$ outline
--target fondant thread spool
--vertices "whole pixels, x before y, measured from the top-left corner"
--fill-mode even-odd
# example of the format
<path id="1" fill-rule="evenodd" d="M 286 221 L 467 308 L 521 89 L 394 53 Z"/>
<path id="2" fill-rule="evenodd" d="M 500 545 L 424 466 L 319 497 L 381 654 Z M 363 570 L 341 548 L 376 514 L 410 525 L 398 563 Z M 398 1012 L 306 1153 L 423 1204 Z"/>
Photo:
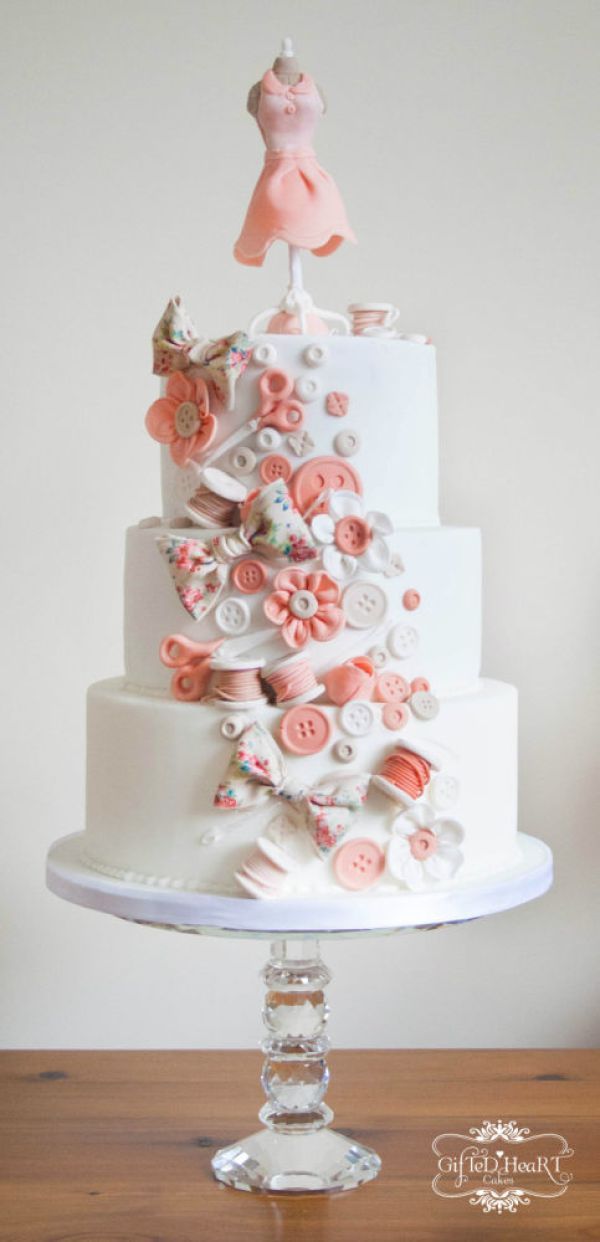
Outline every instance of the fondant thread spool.
<path id="1" fill-rule="evenodd" d="M 276 705 L 284 705 L 289 706 L 310 701 L 315 698 L 323 692 L 324 686 L 317 682 L 309 661 L 303 655 L 295 655 L 276 661 L 264 670 L 264 678 L 274 691 L 276 698 Z"/>
<path id="2" fill-rule="evenodd" d="M 352 334 L 361 335 L 388 331 L 396 321 L 400 312 L 391 304 L 385 303 L 354 303 L 348 309 L 352 319 Z"/>
<path id="3" fill-rule="evenodd" d="M 285 883 L 287 875 L 293 864 L 293 860 L 276 844 L 263 837 L 259 837 L 255 847 L 235 875 L 238 882 L 250 895 L 260 898 L 278 895 Z"/>
<path id="4" fill-rule="evenodd" d="M 373 777 L 373 783 L 394 800 L 410 806 L 422 796 L 431 778 L 431 769 L 438 766 L 432 758 L 421 753 L 421 748 L 415 749 L 405 745 L 395 748 L 386 758 L 379 773 Z"/>
<path id="5" fill-rule="evenodd" d="M 209 698 L 214 704 L 229 707 L 233 704 L 239 709 L 250 708 L 266 701 L 263 692 L 260 676 L 263 661 L 244 662 L 219 660 L 211 660 L 212 676 Z"/>
<path id="6" fill-rule="evenodd" d="M 237 525 L 238 504 L 213 492 L 206 485 L 201 485 L 186 503 L 186 511 L 196 524 L 211 527 L 231 527 Z"/>

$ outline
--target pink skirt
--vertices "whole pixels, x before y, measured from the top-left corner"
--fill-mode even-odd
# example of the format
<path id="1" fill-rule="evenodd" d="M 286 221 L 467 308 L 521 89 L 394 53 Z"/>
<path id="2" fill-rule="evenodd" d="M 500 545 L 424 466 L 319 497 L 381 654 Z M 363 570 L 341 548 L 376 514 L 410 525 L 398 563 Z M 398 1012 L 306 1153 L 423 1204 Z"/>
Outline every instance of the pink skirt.
<path id="1" fill-rule="evenodd" d="M 277 240 L 308 250 L 321 257 L 334 252 L 344 240 L 357 241 L 347 219 L 342 199 L 332 178 L 321 168 L 313 152 L 278 152 L 266 153 L 264 167 L 251 199 L 241 233 L 234 247 L 235 258 L 245 265 L 262 266 L 267 249 Z"/>

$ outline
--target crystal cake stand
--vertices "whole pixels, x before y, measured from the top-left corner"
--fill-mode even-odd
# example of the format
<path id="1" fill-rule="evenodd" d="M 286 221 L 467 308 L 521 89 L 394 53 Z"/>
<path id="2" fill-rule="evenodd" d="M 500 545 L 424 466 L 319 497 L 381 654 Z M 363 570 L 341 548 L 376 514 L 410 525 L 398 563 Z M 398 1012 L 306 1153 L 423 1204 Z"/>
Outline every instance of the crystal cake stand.
<path id="1" fill-rule="evenodd" d="M 270 957 L 261 974 L 267 988 L 262 1012 L 267 1034 L 261 1045 L 265 1055 L 261 1081 L 267 1100 L 258 1114 L 264 1128 L 217 1152 L 211 1161 L 215 1178 L 237 1189 L 284 1193 L 328 1192 L 352 1189 L 377 1176 L 382 1164 L 376 1152 L 329 1127 L 334 1115 L 324 1100 L 329 1082 L 326 987 L 332 976 L 320 957 L 320 940 L 423 930 L 464 922 L 516 906 L 545 893 L 552 883 L 552 853 L 543 842 L 519 833 L 518 860 L 512 867 L 485 880 L 467 882 L 444 891 L 377 898 L 367 896 L 324 900 L 258 901 L 199 893 L 149 889 L 145 886 L 109 879 L 92 870 L 82 859 L 82 833 L 56 841 L 48 854 L 47 879 L 49 889 L 66 900 L 145 925 L 189 933 L 270 939 Z"/>

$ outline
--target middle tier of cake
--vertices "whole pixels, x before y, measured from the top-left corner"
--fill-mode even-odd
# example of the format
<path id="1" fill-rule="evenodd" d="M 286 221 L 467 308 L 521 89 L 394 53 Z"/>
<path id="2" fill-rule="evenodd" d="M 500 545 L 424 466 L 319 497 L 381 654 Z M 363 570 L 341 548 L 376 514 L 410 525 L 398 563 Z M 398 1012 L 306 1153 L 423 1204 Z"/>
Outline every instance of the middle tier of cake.
<path id="1" fill-rule="evenodd" d="M 394 624 L 406 632 L 400 667 L 405 678 L 426 677 L 436 695 L 469 689 L 479 678 L 481 651 L 481 533 L 475 528 L 436 527 L 399 529 L 389 540 L 393 554 L 402 559 L 403 571 L 391 577 L 357 575 L 384 585 L 387 602 L 385 625 L 348 626 L 333 641 L 310 643 L 309 657 L 317 678 L 335 665 L 371 649 Z M 164 527 L 157 518 L 155 524 L 130 528 L 127 533 L 125 580 L 125 675 L 129 684 L 149 691 L 167 690 L 172 674 L 159 659 L 159 648 L 164 639 L 175 634 L 203 642 L 233 637 L 218 626 L 219 610 L 212 610 L 198 623 L 183 609 L 156 540 L 167 535 L 193 539 L 209 539 L 212 532 L 190 528 L 176 530 Z M 243 630 L 234 634 L 238 654 L 243 660 L 245 652 L 269 661 L 286 654 L 279 632 L 268 624 L 263 611 L 264 592 L 241 594 L 235 587 L 235 574 L 230 570 L 219 600 L 235 599 Z M 265 564 L 265 590 L 276 572 Z M 301 567 L 310 573 L 309 563 Z"/>

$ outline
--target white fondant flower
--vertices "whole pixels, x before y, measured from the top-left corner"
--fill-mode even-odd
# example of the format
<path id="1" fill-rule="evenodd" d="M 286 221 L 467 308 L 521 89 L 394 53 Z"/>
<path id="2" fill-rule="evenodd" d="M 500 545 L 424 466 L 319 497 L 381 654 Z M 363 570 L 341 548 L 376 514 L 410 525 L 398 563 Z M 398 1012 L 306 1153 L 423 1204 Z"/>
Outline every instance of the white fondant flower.
<path id="1" fill-rule="evenodd" d="M 397 817 L 392 824 L 392 838 L 387 849 L 387 862 L 389 870 L 395 878 L 401 880 L 413 891 L 418 891 L 453 877 L 463 863 L 463 853 L 459 847 L 464 839 L 464 830 L 459 823 L 451 819 L 437 818 L 432 808 L 424 803 L 419 803 Z"/>
<path id="2" fill-rule="evenodd" d="M 384 537 L 393 532 L 393 525 L 388 515 L 375 511 L 365 512 L 362 498 L 351 491 L 337 490 L 332 493 L 328 502 L 328 511 L 315 516 L 310 525 L 315 538 L 323 547 L 322 559 L 324 569 L 335 579 L 344 581 L 352 577 L 360 566 L 372 572 L 385 572 L 390 562 L 390 549 Z"/>

